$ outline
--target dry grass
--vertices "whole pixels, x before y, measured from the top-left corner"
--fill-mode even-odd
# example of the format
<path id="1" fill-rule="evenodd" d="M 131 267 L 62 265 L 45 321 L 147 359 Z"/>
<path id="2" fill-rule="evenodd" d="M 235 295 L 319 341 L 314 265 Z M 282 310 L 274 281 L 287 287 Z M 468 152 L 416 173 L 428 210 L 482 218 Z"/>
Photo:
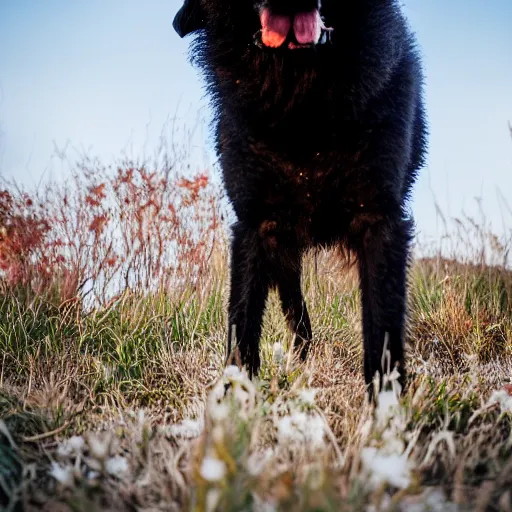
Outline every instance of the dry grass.
<path id="1" fill-rule="evenodd" d="M 28 333 L 38 321 L 39 338 L 32 338 L 39 349 L 13 352 L 24 338 L 3 347 L 1 416 L 14 442 L 2 435 L 2 490 L 24 503 L 24 509 L 67 510 L 244 510 L 252 510 L 254 497 L 279 504 L 277 510 L 365 510 L 369 503 L 394 500 L 407 507 L 428 487 L 441 488 L 452 502 L 476 504 L 484 488 L 497 511 L 510 483 L 510 414 L 500 414 L 499 407 L 484 407 L 492 391 L 503 387 L 510 377 L 510 313 L 507 290 L 499 303 L 489 297 L 499 285 L 505 291 L 512 281 L 508 272 L 483 270 L 447 262 L 419 261 L 412 270 L 411 323 L 408 347 L 411 383 L 402 400 L 406 416 L 404 434 L 413 445 L 414 479 L 406 492 L 387 487 L 365 490 L 360 460 L 361 450 L 378 431 L 362 428 L 372 415 L 364 400 L 361 359 L 357 282 L 352 274 L 341 279 L 327 254 L 315 273 L 312 265 L 304 281 L 317 335 L 312 356 L 304 367 L 296 366 L 286 350 L 291 340 L 273 295 L 265 321 L 262 378 L 251 389 L 253 403 L 244 417 L 239 406 L 219 428 L 211 426 L 211 411 L 205 408 L 209 389 L 221 377 L 224 331 L 225 268 L 213 268 L 201 296 L 191 293 L 185 296 L 126 294 L 113 305 L 97 309 L 77 323 L 23 306 L 13 297 L 4 297 L 2 330 Z M 326 420 L 329 435 L 322 446 L 289 444 L 275 437 L 271 424 L 276 413 L 292 415 L 301 389 L 316 389 L 314 406 Z M 86 445 L 81 459 L 57 456 L 59 446 L 72 436 L 101 431 L 112 438 L 111 452 L 100 461 L 93 459 Z M 212 444 L 231 470 L 222 483 L 204 481 L 198 472 L 204 453 Z M 247 460 L 270 446 L 274 450 L 271 468 L 253 476 L 247 468 Z M 80 470 L 68 486 L 61 485 L 48 473 L 52 459 Z M 125 457 L 129 470 L 119 478 L 104 469 L 105 460 L 116 455 Z M 186 418 L 199 422 L 191 439 L 180 437 L 178 425 Z M 218 509 L 209 508 L 204 500 L 219 500 Z M 88 479 L 90 471 L 98 471 L 97 478 Z"/>
<path id="2" fill-rule="evenodd" d="M 0 502 L 5 510 L 84 511 L 228 511 L 511 510 L 511 387 L 512 275 L 504 265 L 489 267 L 482 258 L 473 264 L 437 257 L 417 260 L 411 269 L 410 318 L 407 348 L 410 381 L 397 406 L 392 390 L 383 393 L 376 412 L 366 405 L 362 378 L 359 297 L 355 272 L 346 271 L 331 252 L 308 257 L 303 282 L 315 332 L 314 348 L 306 365 L 298 365 L 288 350 L 292 342 L 274 294 L 269 299 L 262 342 L 263 364 L 260 378 L 253 382 L 231 370 L 223 376 L 227 260 L 216 195 L 202 174 L 185 178 L 168 173 L 165 184 L 144 167 L 129 164 L 112 174 L 78 173 L 66 197 L 74 197 L 71 208 L 47 218 L 61 202 L 63 190 L 54 190 L 41 203 L 12 189 L 2 196 L 0 254 L 2 269 L 0 307 Z M 195 228 L 176 217 L 163 224 L 159 215 L 144 215 L 148 203 L 159 213 L 178 200 L 197 213 Z M 127 186 L 127 168 L 140 177 L 129 195 L 140 202 L 121 219 L 119 182 Z M 170 256 L 155 239 L 168 242 L 177 252 Z M 502 389 L 498 404 L 488 403 L 493 391 Z M 89 295 L 80 284 L 94 274 Z M 109 221 L 100 229 L 93 220 L 104 215 Z M 27 221 L 28 236 L 21 241 L 18 234 Z M 91 206 L 91 190 L 101 204 Z M 126 268 L 132 273 L 127 287 Z M 395 404 L 392 415 L 385 405 Z"/>

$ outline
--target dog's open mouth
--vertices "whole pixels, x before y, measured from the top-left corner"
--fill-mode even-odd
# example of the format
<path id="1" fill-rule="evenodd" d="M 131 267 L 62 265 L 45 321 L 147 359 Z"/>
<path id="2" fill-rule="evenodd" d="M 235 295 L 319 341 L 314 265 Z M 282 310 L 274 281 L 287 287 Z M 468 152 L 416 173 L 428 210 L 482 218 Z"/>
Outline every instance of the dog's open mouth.
<path id="1" fill-rule="evenodd" d="M 254 40 L 255 44 L 261 47 L 274 48 L 279 48 L 284 47 L 289 49 L 310 48 L 329 42 L 332 29 L 325 26 L 317 9 L 310 12 L 300 13 L 296 14 L 293 18 L 291 16 L 272 14 L 268 8 L 263 8 L 260 14 L 261 28 L 254 36 Z"/>

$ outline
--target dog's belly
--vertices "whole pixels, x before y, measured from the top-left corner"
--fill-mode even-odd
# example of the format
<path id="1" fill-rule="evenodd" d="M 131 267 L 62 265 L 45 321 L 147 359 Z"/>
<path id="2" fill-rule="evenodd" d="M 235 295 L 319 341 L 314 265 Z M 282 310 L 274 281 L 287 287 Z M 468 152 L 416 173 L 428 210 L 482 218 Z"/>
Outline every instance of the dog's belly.
<path id="1" fill-rule="evenodd" d="M 336 148 L 315 152 L 306 146 L 295 146 L 288 148 L 243 137 L 226 137 L 222 142 L 220 155 L 226 189 L 239 222 L 255 229 L 265 226 L 263 231 L 272 233 L 287 243 L 294 243 L 302 246 L 323 245 L 345 240 L 351 235 L 356 235 L 362 225 L 378 221 L 400 203 L 401 178 L 397 169 L 389 170 L 383 166 L 375 167 L 373 152 L 366 151 L 364 145 L 358 143 L 359 135 L 356 131 L 350 139 L 341 144 L 336 140 Z"/>
<path id="2" fill-rule="evenodd" d="M 378 214 L 380 207 L 375 202 L 375 191 L 373 186 L 362 186 L 349 169 L 303 169 L 292 173 L 286 172 L 274 174 L 275 181 L 269 180 L 263 196 L 263 208 L 261 208 L 259 222 L 273 226 L 272 232 L 279 238 L 303 246 L 329 245 L 347 238 L 356 219 L 364 215 L 370 216 Z"/>

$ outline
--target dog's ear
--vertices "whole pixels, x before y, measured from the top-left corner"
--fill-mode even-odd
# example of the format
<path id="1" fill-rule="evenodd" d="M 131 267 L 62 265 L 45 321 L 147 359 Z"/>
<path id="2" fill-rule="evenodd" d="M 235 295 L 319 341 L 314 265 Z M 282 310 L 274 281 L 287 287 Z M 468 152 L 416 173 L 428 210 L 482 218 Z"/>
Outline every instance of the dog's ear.
<path id="1" fill-rule="evenodd" d="M 195 31 L 205 28 L 204 13 L 201 5 L 201 0 L 185 0 L 183 5 L 177 13 L 173 21 L 173 27 L 179 36 L 182 38 Z"/>

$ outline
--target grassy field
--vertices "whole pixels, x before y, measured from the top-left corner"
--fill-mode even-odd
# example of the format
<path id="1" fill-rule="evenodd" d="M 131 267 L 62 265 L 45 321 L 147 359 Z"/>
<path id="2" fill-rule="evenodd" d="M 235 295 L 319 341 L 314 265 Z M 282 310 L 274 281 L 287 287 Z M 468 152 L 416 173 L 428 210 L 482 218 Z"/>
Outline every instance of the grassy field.
<path id="1" fill-rule="evenodd" d="M 74 188 L 46 191 L 45 201 L 12 191 L 0 201 L 2 285 L 0 297 L 0 503 L 4 510 L 83 511 L 405 511 L 512 510 L 512 455 L 511 432 L 512 392 L 512 274 L 501 266 L 461 262 L 436 256 L 416 260 L 411 268 L 407 346 L 409 385 L 400 393 L 393 372 L 375 410 L 366 405 L 363 385 L 358 276 L 326 251 L 307 257 L 303 283 L 314 330 L 314 348 L 306 365 L 297 364 L 289 350 L 292 341 L 274 294 L 269 299 L 262 344 L 263 366 L 259 378 L 251 382 L 233 366 L 223 370 L 228 259 L 213 205 L 216 199 L 204 175 L 162 183 L 144 171 L 123 167 L 110 182 L 102 173 L 76 174 Z M 180 213 L 196 222 L 192 229 L 178 218 Z M 161 246 L 176 244 L 172 258 Z M 132 212 L 126 199 L 139 202 Z M 94 288 L 83 291 L 89 276 Z M 21 241 L 21 226 L 29 233 Z M 505 246 L 495 249 L 505 257 Z M 154 210 L 144 215 L 148 203 Z"/>

